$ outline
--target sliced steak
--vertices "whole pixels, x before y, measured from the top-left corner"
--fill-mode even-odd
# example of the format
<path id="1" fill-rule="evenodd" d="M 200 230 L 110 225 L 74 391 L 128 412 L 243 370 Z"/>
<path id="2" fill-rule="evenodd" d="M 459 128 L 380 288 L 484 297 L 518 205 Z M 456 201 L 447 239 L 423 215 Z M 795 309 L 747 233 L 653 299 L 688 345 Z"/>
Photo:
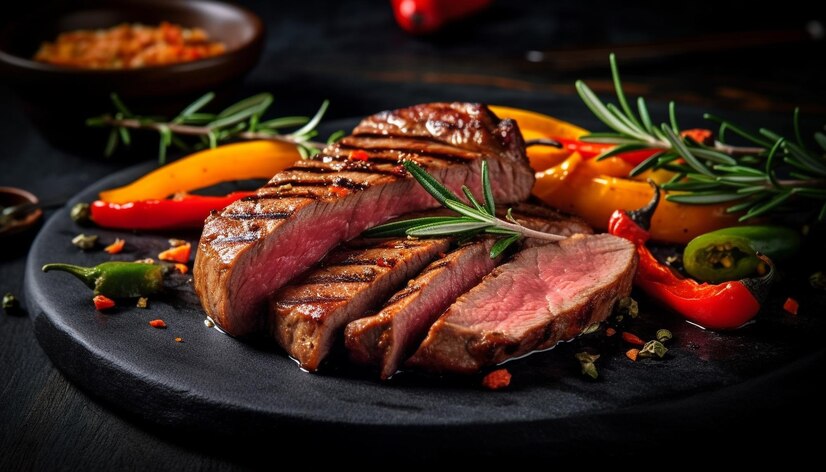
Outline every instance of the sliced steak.
<path id="1" fill-rule="evenodd" d="M 242 335 L 265 329 L 264 302 L 268 296 L 319 261 L 325 254 L 341 242 L 352 239 L 366 229 L 404 213 L 435 207 L 439 204 L 405 172 L 400 164 L 407 160 L 416 161 L 447 186 L 458 193 L 463 184 L 480 193 L 480 157 L 488 160 L 495 197 L 499 202 L 508 203 L 527 199 L 533 184 L 534 175 L 528 164 L 520 132 L 513 120 L 500 120 L 482 105 L 462 103 L 435 103 L 380 113 L 368 118 L 355 128 L 354 134 L 327 148 L 310 160 L 299 161 L 291 168 L 279 173 L 255 195 L 236 202 L 206 220 L 194 266 L 195 289 L 207 314 L 229 334 Z"/>
<path id="2" fill-rule="evenodd" d="M 499 259 L 491 259 L 489 254 L 494 241 L 489 238 L 461 246 L 443 258 L 433 262 L 404 288 L 391 297 L 379 314 L 351 322 L 345 330 L 345 343 L 353 360 L 360 363 L 380 366 L 380 376 L 386 380 L 395 373 L 404 357 L 408 356 L 422 340 L 433 323 L 458 297 L 479 283 L 498 264 Z M 593 230 L 580 219 L 562 214 L 555 210 L 543 206 L 521 203 L 513 206 L 513 215 L 520 224 L 535 230 L 570 236 L 577 233 L 590 234 Z M 526 240 L 523 245 L 530 246 L 537 244 L 534 240 Z"/>
<path id="3" fill-rule="evenodd" d="M 407 365 L 435 372 L 473 373 L 485 366 L 495 364 L 539 350 L 551 347 L 560 341 L 574 338 L 586 327 L 607 317 L 617 299 L 629 295 L 636 264 L 636 253 L 633 245 L 626 240 L 607 234 L 589 236 L 577 235 L 559 243 L 537 246 L 520 251 L 513 260 L 498 267 L 479 284 L 460 297 L 431 327 L 427 336 Z"/>
<path id="4" fill-rule="evenodd" d="M 394 239 L 380 242 L 366 241 L 364 247 L 353 249 L 351 244 L 330 253 L 322 262 L 319 267 L 312 270 L 297 282 L 285 286 L 273 295 L 270 302 L 271 332 L 283 348 L 306 369 L 316 371 L 332 346 L 334 341 L 346 324 L 362 316 L 369 310 L 378 306 L 401 285 L 439 255 L 449 249 L 449 239 L 434 239 L 420 240 Z"/>
<path id="5" fill-rule="evenodd" d="M 458 248 L 442 258 L 432 263 L 405 287 L 393 295 L 381 311 L 376 315 L 356 320 L 347 325 L 345 332 L 345 344 L 353 361 L 364 364 L 380 365 L 380 376 L 386 380 L 395 373 L 403 357 L 410 354 L 409 349 L 419 343 L 430 326 L 457 297 L 482 280 L 496 265 L 498 261 L 490 258 L 489 253 L 494 241 L 490 237 Z"/>

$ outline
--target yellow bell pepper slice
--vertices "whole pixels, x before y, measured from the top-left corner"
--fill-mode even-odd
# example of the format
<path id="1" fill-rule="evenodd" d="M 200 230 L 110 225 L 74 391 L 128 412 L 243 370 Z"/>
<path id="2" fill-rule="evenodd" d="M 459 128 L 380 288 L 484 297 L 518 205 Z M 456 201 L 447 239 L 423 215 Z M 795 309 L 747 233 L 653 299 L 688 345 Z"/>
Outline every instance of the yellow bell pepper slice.
<path id="1" fill-rule="evenodd" d="M 526 141 L 534 139 L 553 137 L 577 139 L 584 134 L 587 134 L 587 130 L 550 116 L 526 110 L 502 106 L 492 106 L 488 107 L 500 118 L 509 118 L 516 121 Z M 568 157 L 572 153 L 565 149 L 559 149 L 547 146 L 533 146 L 526 150 L 533 170 L 541 171 L 558 164 Z"/>
<path id="2" fill-rule="evenodd" d="M 617 209 L 631 210 L 643 207 L 650 201 L 652 189 L 646 182 L 605 175 L 593 160 L 584 160 L 575 152 L 561 164 L 536 174 L 537 179 L 532 193 L 546 203 L 563 211 L 579 216 L 596 229 L 605 230 L 611 214 Z M 736 215 L 725 213 L 726 205 L 685 205 L 672 202 L 662 199 L 654 215 L 650 231 L 653 239 L 662 242 L 684 244 L 699 235 L 718 229 L 739 224 Z"/>
<path id="3" fill-rule="evenodd" d="M 227 181 L 264 178 L 269 179 L 276 173 L 290 166 L 301 157 L 293 144 L 266 140 L 259 140 L 225 145 L 195 153 L 153 171 L 125 186 L 100 192 L 100 200 L 111 203 L 123 203 L 151 199 L 163 199 L 173 194 L 187 192 Z"/>

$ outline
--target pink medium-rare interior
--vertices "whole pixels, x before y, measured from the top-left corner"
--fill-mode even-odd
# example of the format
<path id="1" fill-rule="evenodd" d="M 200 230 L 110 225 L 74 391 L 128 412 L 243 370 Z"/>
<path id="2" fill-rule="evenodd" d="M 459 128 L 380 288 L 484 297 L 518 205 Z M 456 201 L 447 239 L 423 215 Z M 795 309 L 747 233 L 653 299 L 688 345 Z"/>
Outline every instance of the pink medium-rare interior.
<path id="1" fill-rule="evenodd" d="M 236 325 L 254 325 L 264 299 L 269 295 L 322 259 L 325 254 L 339 243 L 356 237 L 366 229 L 405 213 L 436 207 L 439 203 L 412 179 L 405 179 L 350 194 L 339 198 L 315 202 L 302 206 L 289 218 L 273 229 L 269 235 L 262 235 L 257 242 L 241 253 L 233 266 L 227 302 L 232 308 Z M 447 187 L 460 194 L 462 185 L 467 185 L 478 192 L 480 188 L 480 175 L 478 165 L 454 166 L 434 172 L 435 177 Z M 492 166 L 492 181 L 498 181 L 499 166 Z M 248 260 L 261 263 L 244 263 Z"/>
<path id="2" fill-rule="evenodd" d="M 585 238 L 575 237 L 559 244 L 558 248 L 547 246 L 526 249 L 518 255 L 519 264 L 499 271 L 495 280 L 487 280 L 483 290 L 473 290 L 461 299 L 461 309 L 452 311 L 447 321 L 453 324 L 470 327 L 479 332 L 496 332 L 518 339 L 525 333 L 547 324 L 549 319 L 589 298 L 607 282 L 615 279 L 617 275 L 628 264 L 617 264 L 616 258 L 629 256 L 625 241 L 609 235 L 598 235 Z"/>

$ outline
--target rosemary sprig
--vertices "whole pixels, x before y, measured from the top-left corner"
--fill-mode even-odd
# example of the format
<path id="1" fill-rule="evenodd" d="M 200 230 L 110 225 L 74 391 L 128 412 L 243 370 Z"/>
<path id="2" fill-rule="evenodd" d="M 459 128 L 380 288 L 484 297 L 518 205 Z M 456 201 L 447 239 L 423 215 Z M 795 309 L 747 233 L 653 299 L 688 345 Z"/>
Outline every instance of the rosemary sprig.
<path id="1" fill-rule="evenodd" d="M 813 151 L 804 144 L 799 124 L 799 109 L 795 110 L 793 122 L 795 138 L 791 140 L 762 127 L 756 134 L 745 130 L 730 121 L 708 114 L 703 117 L 719 125 L 717 140 L 708 146 L 683 135 L 677 121 L 675 102 L 669 102 L 669 120 L 657 126 L 652 121 L 644 97 L 637 98 L 636 114 L 623 91 L 615 56 L 610 54 L 610 64 L 618 105 L 603 103 L 583 81 L 577 81 L 576 88 L 581 98 L 594 115 L 614 131 L 606 133 L 594 133 L 581 137 L 583 141 L 617 145 L 596 158 L 603 159 L 630 151 L 652 149 L 658 151 L 630 171 L 633 178 L 650 169 L 665 169 L 675 173 L 674 178 L 661 187 L 667 191 L 666 200 L 686 204 L 707 204 L 732 203 L 726 208 L 729 213 L 742 213 L 740 221 L 788 209 L 788 205 L 796 200 L 807 200 L 821 206 L 816 219 L 826 220 L 826 135 L 821 132 L 814 133 L 814 139 L 820 149 Z M 749 143 L 749 147 L 735 146 L 726 141 L 726 134 L 734 135 Z"/>
<path id="2" fill-rule="evenodd" d="M 326 99 L 313 117 L 297 116 L 282 117 L 261 121 L 273 101 L 273 96 L 267 92 L 252 96 L 233 104 L 216 114 L 201 111 L 214 99 L 214 93 L 210 92 L 193 102 L 173 118 L 137 115 L 131 112 L 115 93 L 110 96 L 116 110 L 115 114 L 107 114 L 86 120 L 87 126 L 111 128 L 105 151 L 107 157 L 112 155 L 120 143 L 128 147 L 131 143 L 130 130 L 139 129 L 156 131 L 160 134 L 159 161 L 163 165 L 171 145 L 184 150 L 207 147 L 214 148 L 220 143 L 233 140 L 268 139 L 295 144 L 302 157 L 306 158 L 320 151 L 325 145 L 311 140 L 319 134 L 315 130 L 330 104 Z M 182 137 L 198 137 L 194 146 L 190 146 Z M 328 143 L 340 138 L 344 132 L 337 132 L 330 136 Z M 298 128 L 289 133 L 281 134 L 284 128 Z"/>
<path id="3" fill-rule="evenodd" d="M 366 231 L 363 236 L 372 237 L 406 236 L 417 237 L 430 237 L 455 236 L 461 239 L 468 238 L 484 233 L 493 235 L 499 238 L 491 248 L 490 257 L 495 259 L 510 246 L 521 238 L 526 237 L 555 241 L 566 239 L 566 237 L 532 230 L 517 223 L 511 213 L 511 209 L 507 210 L 507 221 L 496 217 L 496 210 L 487 162 L 483 160 L 481 164 L 481 177 L 483 196 L 481 204 L 466 185 L 461 188 L 469 204 L 464 203 L 457 195 L 444 186 L 413 161 L 405 161 L 403 165 L 419 184 L 443 206 L 457 213 L 460 216 L 426 217 L 394 222 L 378 226 Z"/>

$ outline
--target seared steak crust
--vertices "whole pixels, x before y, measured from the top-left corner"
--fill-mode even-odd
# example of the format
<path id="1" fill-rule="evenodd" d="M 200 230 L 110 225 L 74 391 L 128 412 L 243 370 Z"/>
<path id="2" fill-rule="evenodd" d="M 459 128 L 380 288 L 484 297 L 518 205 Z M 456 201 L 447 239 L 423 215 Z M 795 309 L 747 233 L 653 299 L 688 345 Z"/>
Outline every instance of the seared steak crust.
<path id="1" fill-rule="evenodd" d="M 524 152 L 524 144 L 516 124 L 510 120 L 499 120 L 483 105 L 462 103 L 434 103 L 381 113 L 367 118 L 355 128 L 353 134 L 328 147 L 312 159 L 297 162 L 294 166 L 278 174 L 255 195 L 236 202 L 206 220 L 194 266 L 195 287 L 206 313 L 229 334 L 242 335 L 265 330 L 264 302 L 268 296 L 311 267 L 340 242 L 350 240 L 368 228 L 405 213 L 436 207 L 438 203 L 404 172 L 401 162 L 412 159 L 457 193 L 464 184 L 478 193 L 480 189 L 479 158 L 488 159 L 496 200 L 503 203 L 521 201 L 528 197 L 535 179 Z"/>
<path id="2" fill-rule="evenodd" d="M 300 281 L 288 284 L 273 295 L 270 301 L 271 333 L 283 348 L 306 369 L 312 371 L 317 370 L 330 349 L 336 337 L 348 322 L 365 315 L 368 310 L 376 307 L 408 279 L 417 273 L 429 262 L 448 249 L 450 240 L 444 239 L 410 240 L 406 239 L 395 239 L 387 241 L 356 241 L 359 247 L 353 248 L 353 242 L 330 253 L 319 266 L 302 277 Z"/>

